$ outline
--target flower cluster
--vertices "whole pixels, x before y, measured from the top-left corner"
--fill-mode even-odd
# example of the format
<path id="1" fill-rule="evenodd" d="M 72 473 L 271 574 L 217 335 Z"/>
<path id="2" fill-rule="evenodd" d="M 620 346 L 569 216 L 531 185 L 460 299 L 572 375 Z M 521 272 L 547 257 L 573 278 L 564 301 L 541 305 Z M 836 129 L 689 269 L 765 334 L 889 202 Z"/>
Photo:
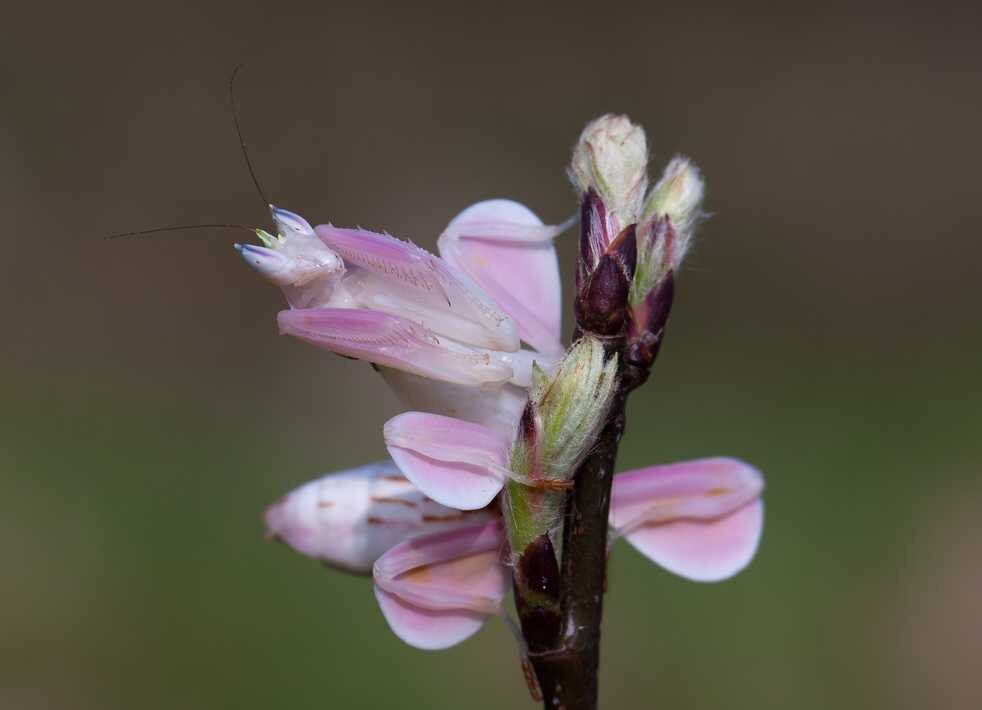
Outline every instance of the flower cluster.
<path id="1" fill-rule="evenodd" d="M 266 511 L 268 533 L 303 554 L 348 571 L 373 574 L 378 603 L 392 630 L 407 643 L 422 649 L 446 648 L 474 634 L 488 617 L 499 614 L 511 579 L 511 555 L 499 500 L 503 485 L 549 487 L 549 478 L 519 433 L 523 419 L 542 411 L 568 412 L 572 406 L 562 378 L 593 378 L 598 398 L 611 389 L 611 372 L 587 345 L 567 352 L 561 340 L 560 278 L 554 240 L 566 226 L 548 226 L 522 204 L 500 199 L 477 203 L 455 217 L 438 240 L 439 256 L 386 234 L 324 225 L 315 228 L 295 214 L 273 207 L 276 235 L 257 230 L 263 245 L 235 245 L 248 264 L 282 291 L 290 308 L 277 315 L 280 331 L 335 353 L 372 363 L 408 409 L 384 424 L 383 439 L 391 459 L 319 478 L 292 491 Z M 627 471 L 614 477 L 609 524 L 613 532 L 660 566 L 694 581 L 715 581 L 734 575 L 752 559 L 762 530 L 762 477 L 755 468 L 734 459 L 712 458 Z M 675 163 L 654 192 L 662 196 L 642 222 L 647 231 L 682 220 L 663 206 L 691 198 L 693 186 L 679 183 Z M 635 184 L 633 163 L 612 168 L 626 173 L 629 203 L 618 202 L 605 219 L 612 227 L 637 216 L 648 184 Z M 593 422 L 555 415 L 545 443 L 572 459 L 563 436 L 584 439 Z M 584 162 L 573 168 L 595 176 L 596 166 Z M 648 264 L 669 262 L 662 253 L 647 256 Z M 599 162 L 614 160 L 598 146 Z M 607 245 L 600 245 L 594 262 L 602 260 Z M 624 140 L 639 140 L 624 126 Z"/>

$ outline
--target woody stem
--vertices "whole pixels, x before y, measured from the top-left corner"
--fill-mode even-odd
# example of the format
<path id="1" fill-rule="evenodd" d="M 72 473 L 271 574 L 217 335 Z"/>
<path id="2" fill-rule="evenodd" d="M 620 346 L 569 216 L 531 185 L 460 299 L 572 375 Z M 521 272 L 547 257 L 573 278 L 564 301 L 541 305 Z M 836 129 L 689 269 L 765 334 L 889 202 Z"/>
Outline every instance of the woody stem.
<path id="1" fill-rule="evenodd" d="M 580 465 L 575 475 L 575 485 L 566 502 L 561 569 L 560 616 L 559 634 L 547 644 L 529 644 L 530 659 L 537 677 L 546 710 L 596 710 L 598 699 L 598 676 L 603 598 L 606 575 L 608 520 L 611 488 L 618 446 L 625 429 L 625 406 L 628 393 L 644 379 L 641 370 L 622 363 L 620 370 L 620 385 L 610 408 L 606 423 L 591 453 Z M 611 349 L 620 348 L 621 342 L 610 343 Z"/>

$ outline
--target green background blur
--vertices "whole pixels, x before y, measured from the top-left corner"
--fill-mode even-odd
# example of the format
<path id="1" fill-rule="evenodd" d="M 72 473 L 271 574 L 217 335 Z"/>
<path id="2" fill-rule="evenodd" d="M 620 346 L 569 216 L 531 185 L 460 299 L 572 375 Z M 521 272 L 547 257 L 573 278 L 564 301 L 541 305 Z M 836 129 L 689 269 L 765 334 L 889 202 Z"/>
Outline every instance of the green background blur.
<path id="1" fill-rule="evenodd" d="M 0 272 L 0 497 L 0 708 L 530 708 L 513 641 L 500 621 L 454 650 L 429 654 L 405 647 L 387 630 L 365 579 L 342 576 L 262 539 L 261 510 L 281 494 L 316 475 L 381 457 L 380 425 L 399 408 L 370 368 L 275 335 L 280 294 L 257 279 L 230 248 L 238 232 L 196 232 L 143 240 L 105 242 L 104 234 L 168 224 L 221 221 L 267 224 L 243 164 L 227 105 L 226 78 L 240 61 L 239 101 L 253 161 L 272 200 L 315 221 L 383 229 L 431 248 L 449 217 L 476 199 L 510 195 L 557 223 L 576 208 L 563 168 L 581 126 L 601 112 L 626 112 L 647 128 L 656 172 L 676 151 L 690 154 L 706 172 L 711 213 L 679 284 L 670 335 L 651 382 L 632 399 L 620 468 L 716 454 L 736 455 L 757 464 L 768 476 L 766 533 L 756 562 L 735 580 L 705 587 L 673 578 L 621 543 L 612 557 L 601 684 L 606 708 L 982 708 L 982 408 L 980 402 L 982 33 L 978 12 L 953 8 L 869 7 L 593 3 L 591 7 L 465 3 L 438 6 L 284 3 L 19 3 L 7 11 L 0 55 L 0 199 L 7 202 Z M 571 274 L 574 237 L 560 241 L 565 274 Z"/>

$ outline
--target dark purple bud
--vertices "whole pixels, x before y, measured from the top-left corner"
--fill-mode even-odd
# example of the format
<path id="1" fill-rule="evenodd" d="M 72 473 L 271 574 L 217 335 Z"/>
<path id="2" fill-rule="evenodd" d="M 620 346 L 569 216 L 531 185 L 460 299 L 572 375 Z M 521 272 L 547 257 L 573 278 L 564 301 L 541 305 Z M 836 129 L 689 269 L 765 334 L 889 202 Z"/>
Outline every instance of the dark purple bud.
<path id="1" fill-rule="evenodd" d="M 560 571 L 554 548 L 548 534 L 542 534 L 531 542 L 521 554 L 516 565 L 514 578 L 516 607 L 524 636 L 532 652 L 550 648 L 558 637 L 561 627 L 562 618 L 560 610 Z"/>
<path id="2" fill-rule="evenodd" d="M 596 268 L 590 276 L 584 288 L 579 293 L 574 306 L 577 323 L 580 329 L 599 335 L 617 335 L 622 331 L 630 286 L 630 280 L 625 272 L 619 257 L 606 253 L 600 260 Z"/>
<path id="3" fill-rule="evenodd" d="M 517 567 L 523 588 L 554 602 L 558 602 L 560 594 L 560 576 L 558 562 L 555 551 L 550 538 L 547 534 L 542 534 L 533 540 L 523 552 Z"/>
<path id="4" fill-rule="evenodd" d="M 628 341 L 624 360 L 628 363 L 644 369 L 650 368 L 658 354 L 672 306 L 674 294 L 674 276 L 671 270 L 662 279 L 645 297 L 640 304 L 628 312 Z"/>

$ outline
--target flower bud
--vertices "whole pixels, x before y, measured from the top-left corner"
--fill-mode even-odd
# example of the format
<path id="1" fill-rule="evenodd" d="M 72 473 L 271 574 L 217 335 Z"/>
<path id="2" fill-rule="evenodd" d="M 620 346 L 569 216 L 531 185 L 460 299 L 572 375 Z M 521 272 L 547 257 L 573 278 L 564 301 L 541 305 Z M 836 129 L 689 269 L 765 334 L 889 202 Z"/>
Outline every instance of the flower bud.
<path id="1" fill-rule="evenodd" d="M 676 156 L 667 166 L 663 175 L 649 195 L 641 217 L 641 221 L 647 220 L 655 216 L 668 216 L 678 233 L 688 238 L 695 223 L 701 215 L 700 209 L 705 189 L 705 185 L 698 168 L 685 156 Z"/>
<path id="2" fill-rule="evenodd" d="M 705 188 L 699 170 L 686 158 L 678 156 L 670 162 L 661 178 L 649 195 L 637 233 L 637 263 L 629 297 L 627 362 L 646 370 L 650 367 L 659 349 L 672 301 L 674 273 L 678 270 L 690 245 L 695 225 L 702 214 L 701 203 Z"/>
<path id="3" fill-rule="evenodd" d="M 577 325 L 584 331 L 600 335 L 617 335 L 623 327 L 626 305 L 631 285 L 631 277 L 626 273 L 619 260 L 614 255 L 604 255 L 578 295 L 574 307 Z"/>
<path id="4" fill-rule="evenodd" d="M 582 230 L 576 282 L 577 292 L 574 308 L 577 324 L 581 330 L 599 335 L 616 335 L 621 332 L 627 301 L 637 262 L 636 225 L 632 224 L 623 229 L 615 238 L 610 238 L 610 227 L 603 204 L 591 189 L 584 198 L 582 208 Z"/>
<path id="5" fill-rule="evenodd" d="M 635 273 L 631 296 L 631 307 L 636 307 L 669 271 L 678 271 L 691 243 L 695 225 L 702 215 L 701 204 L 705 189 L 699 170 L 686 158 L 678 156 L 669 163 L 662 177 L 649 195 L 638 229 L 638 267 Z"/>
<path id="6" fill-rule="evenodd" d="M 525 639 L 533 652 L 546 649 L 558 637 L 561 626 L 559 551 L 563 537 L 563 506 L 567 488 L 571 487 L 578 466 L 593 446 L 605 422 L 617 385 L 618 356 L 607 357 L 603 342 L 587 334 L 574 343 L 551 376 L 535 367 L 528 403 L 521 419 L 511 458 L 511 469 L 521 479 L 508 482 L 503 503 L 503 514 L 513 559 L 516 607 Z"/>
<path id="7" fill-rule="evenodd" d="M 550 376 L 536 367 L 528 404 L 512 454 L 512 470 L 534 481 L 568 483 L 602 427 L 616 387 L 617 357 L 607 358 L 602 341 L 586 335 L 576 342 L 559 364 L 554 375 Z"/>
<path id="8" fill-rule="evenodd" d="M 595 191 L 607 208 L 620 221 L 615 231 L 637 221 L 647 187 L 647 148 L 644 130 L 622 115 L 607 114 L 593 121 L 584 129 L 574 150 L 569 172 L 570 178 L 579 191 L 581 199 L 591 190 Z"/>
<path id="9" fill-rule="evenodd" d="M 647 154 L 644 131 L 623 116 L 605 115 L 588 125 L 575 148 L 569 174 L 581 195 L 581 242 L 576 276 L 577 298 L 574 304 L 578 327 L 583 331 L 601 335 L 618 335 L 622 330 L 626 306 L 637 258 L 636 224 L 647 183 Z"/>

